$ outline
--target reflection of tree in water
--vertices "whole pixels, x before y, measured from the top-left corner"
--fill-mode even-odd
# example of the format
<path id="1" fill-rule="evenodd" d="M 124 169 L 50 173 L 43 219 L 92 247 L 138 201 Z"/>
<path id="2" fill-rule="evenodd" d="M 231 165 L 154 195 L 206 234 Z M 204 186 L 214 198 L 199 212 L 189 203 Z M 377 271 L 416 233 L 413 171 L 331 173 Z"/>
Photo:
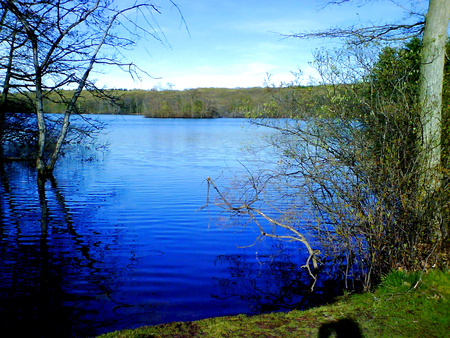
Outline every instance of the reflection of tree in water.
<path id="1" fill-rule="evenodd" d="M 129 305 L 115 301 L 111 295 L 119 286 L 117 282 L 117 271 L 112 267 L 106 269 L 102 261 L 104 253 L 114 239 L 105 239 L 100 232 L 86 231 L 80 221 L 75 221 L 62 192 L 55 179 L 38 180 L 33 170 L 27 170 L 25 165 L 14 163 L 0 165 L 0 306 L 0 322 L 4 330 L 10 329 L 18 334 L 30 336 L 64 336 L 93 334 L 91 330 L 94 322 L 100 327 L 105 319 L 102 312 L 118 312 Z M 82 273 L 85 279 L 79 278 Z"/>
<path id="2" fill-rule="evenodd" d="M 225 255 L 217 257 L 215 264 L 226 265 L 231 277 L 216 280 L 222 294 L 212 296 L 219 299 L 231 298 L 237 298 L 248 302 L 251 313 L 261 313 L 273 311 L 281 311 L 293 309 L 304 309 L 323 304 L 332 300 L 341 293 L 344 287 L 344 281 L 332 279 L 329 270 L 325 270 L 319 273 L 318 279 L 312 291 L 311 290 L 314 281 L 306 269 L 301 266 L 305 259 L 299 251 L 283 248 L 281 243 L 278 243 L 276 252 L 257 257 L 249 255 Z"/>

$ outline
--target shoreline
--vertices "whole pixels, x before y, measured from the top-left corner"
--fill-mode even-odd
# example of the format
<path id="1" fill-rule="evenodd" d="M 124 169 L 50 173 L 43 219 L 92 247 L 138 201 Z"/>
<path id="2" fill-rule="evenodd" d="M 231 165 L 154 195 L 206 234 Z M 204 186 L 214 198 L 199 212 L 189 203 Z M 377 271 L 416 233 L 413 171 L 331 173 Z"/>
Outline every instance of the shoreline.
<path id="1" fill-rule="evenodd" d="M 444 337 L 450 331 L 450 274 L 448 270 L 433 270 L 427 273 L 407 273 L 400 271 L 395 271 L 386 276 L 381 284 L 372 292 L 341 296 L 334 303 L 306 310 L 297 310 L 264 314 L 251 316 L 241 315 L 211 318 L 188 322 L 174 322 L 130 330 L 117 331 L 98 336 L 102 338 L 124 337 L 327 337 L 337 335 L 337 337 L 393 337 L 397 336 L 416 337 Z"/>

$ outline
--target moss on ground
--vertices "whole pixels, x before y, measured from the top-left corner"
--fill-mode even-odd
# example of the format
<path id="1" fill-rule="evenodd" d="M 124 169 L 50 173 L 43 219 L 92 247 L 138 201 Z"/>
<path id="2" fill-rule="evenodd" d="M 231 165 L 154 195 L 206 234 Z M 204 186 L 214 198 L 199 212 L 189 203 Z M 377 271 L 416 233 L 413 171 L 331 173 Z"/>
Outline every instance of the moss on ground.
<path id="1" fill-rule="evenodd" d="M 436 270 L 425 274 L 396 271 L 388 275 L 374 292 L 342 296 L 335 303 L 303 311 L 296 310 L 286 313 L 275 313 L 252 316 L 243 315 L 205 319 L 193 322 L 176 322 L 130 330 L 112 332 L 101 337 L 220 337 L 327 337 L 334 332 L 340 337 L 448 337 L 450 330 L 450 272 Z"/>

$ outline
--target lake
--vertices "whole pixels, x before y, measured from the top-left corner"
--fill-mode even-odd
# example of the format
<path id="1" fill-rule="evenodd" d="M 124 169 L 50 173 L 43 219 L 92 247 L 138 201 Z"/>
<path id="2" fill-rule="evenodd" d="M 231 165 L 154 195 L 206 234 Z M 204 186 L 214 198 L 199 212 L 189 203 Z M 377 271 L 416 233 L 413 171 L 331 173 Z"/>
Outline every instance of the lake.
<path id="1" fill-rule="evenodd" d="M 242 163 L 251 168 L 254 162 L 246 147 L 250 143 L 258 145 L 269 130 L 248 126 L 243 119 L 146 119 L 140 116 L 98 116 L 108 124 L 101 139 L 110 145 L 103 152 L 80 150 L 61 158 L 54 173 L 55 181 L 45 183 L 45 194 L 38 190 L 36 172 L 22 163 L 6 163 L 1 173 L 0 199 L 0 320 L 3 334 L 11 331 L 16 336 L 57 337 L 90 336 L 116 330 L 175 321 L 184 321 L 242 313 L 249 314 L 309 307 L 328 301 L 337 294 L 338 284 L 328 281 L 318 283 L 314 293 L 309 293 L 310 278 L 301 266 L 305 257 L 301 247 L 266 240 L 252 247 L 258 233 L 253 227 L 238 228 L 215 223 L 220 214 L 214 208 L 199 210 L 206 202 L 207 187 L 206 177 L 221 177 L 220 184 L 226 184 L 228 174 L 243 171 Z"/>

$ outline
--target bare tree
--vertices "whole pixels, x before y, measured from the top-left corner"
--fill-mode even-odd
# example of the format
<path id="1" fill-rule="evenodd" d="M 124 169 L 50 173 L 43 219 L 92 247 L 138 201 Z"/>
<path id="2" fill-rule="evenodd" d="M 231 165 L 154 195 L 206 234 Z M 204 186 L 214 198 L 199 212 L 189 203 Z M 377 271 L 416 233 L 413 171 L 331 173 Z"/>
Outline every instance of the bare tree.
<path id="1" fill-rule="evenodd" d="M 419 133 L 419 150 L 418 159 L 420 164 L 417 191 L 424 210 L 430 207 L 430 203 L 434 204 L 435 210 L 434 220 L 431 225 L 436 241 L 442 245 L 444 236 L 448 234 L 448 228 L 442 214 L 444 206 L 446 202 L 438 198 L 443 186 L 442 147 L 442 130 L 444 125 L 448 125 L 448 121 L 443 121 L 442 108 L 442 94 L 444 75 L 444 66 L 450 16 L 450 3 L 446 0 L 430 0 L 427 15 L 411 12 L 407 14 L 417 17 L 417 21 L 408 24 L 402 23 L 389 24 L 378 26 L 338 28 L 328 30 L 289 35 L 298 38 L 340 38 L 362 46 L 370 41 L 386 41 L 390 42 L 422 36 L 422 45 L 418 104 L 420 112 L 420 123 L 416 126 Z M 349 0 L 331 1 L 330 4 L 343 4 Z"/>
<path id="2" fill-rule="evenodd" d="M 147 1 L 137 1 L 133 5 L 121 8 L 114 1 L 98 0 L 91 2 L 81 0 L 23 1 L 2 0 L 0 3 L 3 10 L 12 14 L 19 25 L 16 31 L 26 43 L 21 48 L 21 54 L 29 57 L 30 63 L 21 84 L 22 88 L 28 95 L 32 94 L 36 112 L 39 135 L 36 165 L 39 173 L 45 175 L 52 173 L 70 123 L 70 117 L 77 109 L 77 101 L 84 89 L 97 89 L 93 82 L 89 81 L 89 74 L 95 65 L 114 66 L 124 69 L 134 76 L 139 76 L 140 69 L 133 63 L 122 61 L 121 51 L 134 46 L 140 36 L 149 35 L 162 41 L 162 37 L 149 19 L 153 13 L 158 12 L 158 7 Z M 60 97 L 66 106 L 66 111 L 60 134 L 48 160 L 44 154 L 48 145 L 44 106 L 46 96 L 63 88 L 76 87 L 71 98 Z M 134 21 L 127 16 L 133 12 L 143 19 Z"/>
<path id="3" fill-rule="evenodd" d="M 428 195 L 440 187 L 442 178 L 441 169 L 441 147 L 442 113 L 442 91 L 444 72 L 445 46 L 447 41 L 450 16 L 450 3 L 446 0 L 430 0 L 426 16 L 420 13 L 409 12 L 409 16 L 417 18 L 416 22 L 408 23 L 396 23 L 377 26 L 360 27 L 334 28 L 327 30 L 287 35 L 299 39 L 320 38 L 340 38 L 361 45 L 373 41 L 391 41 L 406 40 L 415 37 L 422 36 L 422 58 L 420 95 L 422 132 L 422 152 L 423 174 L 421 179 L 422 185 L 422 193 Z M 329 4 L 344 4 L 350 0 L 341 0 L 339 1 L 330 1 Z"/>
<path id="4" fill-rule="evenodd" d="M 290 91 L 273 89 L 275 99 L 260 112 L 253 112 L 254 116 L 277 116 L 276 111 L 288 110 L 293 119 L 286 121 L 255 119 L 253 123 L 271 128 L 276 132 L 268 141 L 274 150 L 276 164 L 262 174 L 251 173 L 248 179 L 224 189 L 216 189 L 217 198 L 216 204 L 234 216 L 249 215 L 260 229 L 261 236 L 283 238 L 286 230 L 306 247 L 309 257 L 314 257 L 318 263 L 334 262 L 345 277 L 360 278 L 365 288 L 370 288 L 384 274 L 395 268 L 415 269 L 428 268 L 435 263 L 439 263 L 445 248 L 446 232 L 439 229 L 445 224 L 443 208 L 449 202 L 442 180 L 440 129 L 449 122 L 440 119 L 443 70 L 443 53 L 449 21 L 448 1 L 432 0 L 425 22 L 422 15 L 416 23 L 359 28 L 354 27 L 293 35 L 299 38 L 339 37 L 346 41 L 344 48 L 332 51 L 323 50 L 315 55 L 315 65 L 322 78 L 321 87 L 311 90 L 311 96 L 301 95 L 298 84 L 288 85 Z M 411 44 L 411 50 L 399 44 L 406 39 L 422 36 L 422 59 L 415 45 Z M 263 229 L 257 216 L 265 218 L 267 226 Z M 426 36 L 430 30 L 436 34 L 427 42 Z M 433 72 L 425 71 L 432 66 Z M 406 50 L 397 53 L 397 48 Z"/>
<path id="5" fill-rule="evenodd" d="M 18 105 L 13 103 L 18 99 L 13 100 L 10 95 L 11 91 L 15 89 L 15 82 L 23 78 L 23 72 L 21 71 L 23 64 L 23 59 L 18 52 L 23 47 L 25 39 L 21 38 L 17 21 L 6 8 L 2 8 L 2 12 L 0 22 L 0 44 L 4 53 L 0 58 L 2 73 L 2 81 L 1 85 L 2 89 L 0 99 L 0 144 L 3 145 L 6 131 L 6 115 L 8 111 L 16 109 L 13 107 Z M 3 158 L 3 148 L 1 145 L 0 148 L 0 158 Z M 22 101 L 22 106 L 26 106 Z"/>

